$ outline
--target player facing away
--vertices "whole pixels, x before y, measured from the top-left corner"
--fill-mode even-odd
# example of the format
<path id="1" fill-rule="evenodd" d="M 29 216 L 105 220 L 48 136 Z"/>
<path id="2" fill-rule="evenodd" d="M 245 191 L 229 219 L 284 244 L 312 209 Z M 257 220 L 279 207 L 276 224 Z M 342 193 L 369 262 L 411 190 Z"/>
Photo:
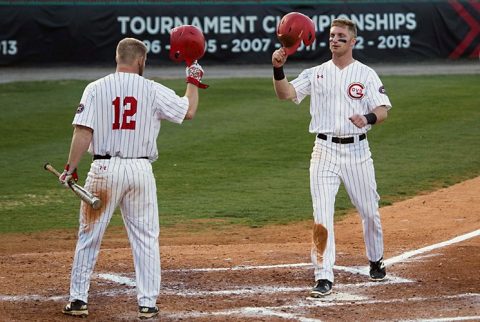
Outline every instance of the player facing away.
<path id="1" fill-rule="evenodd" d="M 277 49 L 272 56 L 274 71 L 273 85 L 278 98 L 292 101 L 298 105 L 309 94 L 311 119 L 309 131 L 316 136 L 310 163 L 310 188 L 313 207 L 314 225 L 311 258 L 314 267 L 315 285 L 310 293 L 310 297 L 320 297 L 331 293 L 334 280 L 333 268 L 335 260 L 334 209 L 335 198 L 342 181 L 350 198 L 362 218 L 366 255 L 370 263 L 370 278 L 376 281 L 385 279 L 386 273 L 383 261 L 384 243 L 378 204 L 379 199 L 375 177 L 373 162 L 366 134 L 374 124 L 379 124 L 387 118 L 387 113 L 391 106 L 390 101 L 379 78 L 374 70 L 353 58 L 353 50 L 356 40 L 357 30 L 355 24 L 347 19 L 334 19 L 331 24 L 329 43 L 332 59 L 320 65 L 304 70 L 294 81 L 288 82 L 284 74 L 283 67 L 288 57 L 284 48 Z"/>
<path id="2" fill-rule="evenodd" d="M 160 291 L 159 223 L 156 184 L 151 165 L 158 157 L 158 153 L 156 141 L 159 134 L 162 120 L 179 124 L 194 117 L 197 110 L 199 98 L 198 89 L 203 73 L 201 66 L 195 62 L 186 68 L 187 82 L 185 95 L 181 98 L 173 90 L 142 76 L 147 56 L 147 49 L 144 43 L 134 38 L 125 38 L 118 43 L 116 51 L 116 72 L 88 84 L 84 91 L 73 121 L 74 130 L 67 164 L 65 170 L 59 178 L 61 183 L 67 185 L 68 180 L 77 179 L 76 169 L 84 153 L 88 151 L 94 157 L 84 187 L 101 198 L 103 203 L 99 210 L 94 210 L 82 201 L 80 209 L 78 239 L 71 274 L 69 303 L 61 310 L 64 314 L 78 316 L 88 316 L 87 302 L 91 276 L 96 262 L 104 233 L 116 208 L 120 208 L 132 250 L 135 270 L 138 307 L 138 317 L 144 319 L 159 315 L 156 301 Z"/>

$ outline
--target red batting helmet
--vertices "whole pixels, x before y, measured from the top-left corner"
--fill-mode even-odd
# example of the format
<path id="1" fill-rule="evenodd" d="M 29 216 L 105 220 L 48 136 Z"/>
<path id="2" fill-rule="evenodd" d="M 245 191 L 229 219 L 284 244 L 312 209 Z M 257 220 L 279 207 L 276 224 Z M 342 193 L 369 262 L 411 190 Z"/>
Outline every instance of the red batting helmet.
<path id="1" fill-rule="evenodd" d="M 185 61 L 188 67 L 196 60 L 200 59 L 205 54 L 205 39 L 201 30 L 194 26 L 190 25 L 184 25 L 173 28 L 170 33 L 170 53 L 169 58 L 177 62 Z"/>
<path id="2" fill-rule="evenodd" d="M 296 52 L 302 40 L 305 45 L 308 46 L 314 42 L 315 38 L 315 26 L 312 20 L 307 16 L 298 12 L 292 12 L 282 17 L 277 29 L 277 37 L 282 44 L 288 56 Z"/>

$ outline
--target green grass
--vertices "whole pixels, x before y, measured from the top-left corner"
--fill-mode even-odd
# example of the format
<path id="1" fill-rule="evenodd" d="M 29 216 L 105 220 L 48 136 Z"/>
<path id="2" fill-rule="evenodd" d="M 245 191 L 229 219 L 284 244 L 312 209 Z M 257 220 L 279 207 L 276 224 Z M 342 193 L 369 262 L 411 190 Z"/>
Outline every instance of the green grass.
<path id="1" fill-rule="evenodd" d="M 287 223 L 312 218 L 308 179 L 309 159 L 314 137 L 308 133 L 309 115 L 308 101 L 298 107 L 292 103 L 278 101 L 275 97 L 270 79 L 233 79 L 229 80 L 209 80 L 210 88 L 201 92 L 201 102 L 196 118 L 180 126 L 164 122 L 158 142 L 161 157 L 153 164 L 157 182 L 161 225 L 187 224 L 211 218 L 216 225 L 242 224 L 253 226 Z M 385 123 L 374 128 L 369 134 L 382 206 L 419 193 L 443 187 L 480 175 L 480 100 L 477 94 L 480 83 L 477 75 L 461 76 L 382 77 L 394 107 Z M 25 82 L 0 85 L 0 97 L 2 104 L 0 135 L 0 232 L 22 232 L 77 227 L 79 200 L 57 183 L 53 176 L 42 169 L 43 163 L 49 161 L 58 168 L 62 167 L 68 154 L 72 130 L 70 124 L 86 82 L 82 81 Z M 339 216 L 352 207 L 342 188 L 336 202 Z M 184 85 L 183 80 L 160 81 L 183 95 Z M 86 154 L 79 170 L 82 184 L 90 163 Z M 121 219 L 117 212 L 111 225 L 121 225 Z"/>

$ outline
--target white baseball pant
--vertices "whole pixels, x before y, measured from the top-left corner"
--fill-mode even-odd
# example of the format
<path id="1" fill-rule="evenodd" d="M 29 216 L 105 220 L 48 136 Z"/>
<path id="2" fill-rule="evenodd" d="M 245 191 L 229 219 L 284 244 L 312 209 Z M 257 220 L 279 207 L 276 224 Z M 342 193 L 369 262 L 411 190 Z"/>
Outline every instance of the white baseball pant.
<path id="1" fill-rule="evenodd" d="M 160 290 L 160 258 L 158 238 L 159 232 L 158 206 L 155 180 L 150 162 L 145 159 L 129 159 L 113 158 L 109 160 L 97 160 L 92 163 L 85 185 L 86 189 L 100 195 L 104 204 L 97 214 L 83 204 L 80 211 L 80 224 L 79 233 L 71 275 L 70 296 L 70 302 L 76 299 L 87 302 L 91 276 L 99 253 L 102 238 L 116 207 L 119 205 L 132 249 L 136 276 L 137 298 L 139 306 L 154 307 Z"/>
<path id="2" fill-rule="evenodd" d="M 378 261 L 383 255 L 383 236 L 378 205 L 379 198 L 375 178 L 373 162 L 367 139 L 360 141 L 356 138 L 354 143 L 348 144 L 332 143 L 329 135 L 328 140 L 316 139 L 314 148 L 311 156 L 310 171 L 310 185 L 313 208 L 313 212 L 315 224 L 322 224 L 328 231 L 326 247 L 323 253 L 323 258 L 319 258 L 317 250 L 312 246 L 311 256 L 315 271 L 315 280 L 325 279 L 334 282 L 333 268 L 335 261 L 334 210 L 335 198 L 342 180 L 353 205 L 357 208 L 362 219 L 367 258 L 371 261 Z"/>

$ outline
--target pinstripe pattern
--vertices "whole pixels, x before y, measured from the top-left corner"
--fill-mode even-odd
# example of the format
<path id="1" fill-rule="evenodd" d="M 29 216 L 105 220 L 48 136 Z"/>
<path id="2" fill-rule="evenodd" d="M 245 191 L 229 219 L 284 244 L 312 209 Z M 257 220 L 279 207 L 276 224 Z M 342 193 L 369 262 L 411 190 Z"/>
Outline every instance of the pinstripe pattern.
<path id="1" fill-rule="evenodd" d="M 307 95 L 311 96 L 310 106 L 311 120 L 309 129 L 311 133 L 322 133 L 328 136 L 327 140 L 316 138 L 311 158 L 310 169 L 310 186 L 315 224 L 322 224 L 328 231 L 327 244 L 322 258 L 319 258 L 317 250 L 313 246 L 311 253 L 312 262 L 315 268 L 315 280 L 324 279 L 334 281 L 333 267 L 335 262 L 334 212 L 336 195 L 342 181 L 353 204 L 357 209 L 362 219 L 367 258 L 371 261 L 378 261 L 383 255 L 383 236 L 378 205 L 378 196 L 373 163 L 367 139 L 359 141 L 357 136 L 370 130 L 370 125 L 359 129 L 348 118 L 355 114 L 366 114 L 382 104 L 391 109 L 391 103 L 383 90 L 383 86 L 377 74 L 369 67 L 356 61 L 342 70 L 338 69 L 331 60 L 321 65 L 305 70 L 291 82 L 295 89 L 297 96 L 294 102 L 299 104 Z M 339 144 L 331 142 L 331 136 L 344 137 L 355 136 L 355 142 L 351 144 Z"/>
<path id="2" fill-rule="evenodd" d="M 294 102 L 298 105 L 307 95 L 311 95 L 310 113 L 312 118 L 309 128 L 310 133 L 319 133 L 330 134 L 336 136 L 350 136 L 365 133 L 371 128 L 371 124 L 361 129 L 357 128 L 349 121 L 348 117 L 354 114 L 366 114 L 372 111 L 376 106 L 385 105 L 390 109 L 391 105 L 387 95 L 380 93 L 379 89 L 383 86 L 378 76 L 373 69 L 357 61 L 351 64 L 342 70 L 338 69 L 331 60 L 324 64 L 305 70 L 295 79 L 291 83 L 295 88 L 297 96 Z M 361 99 L 351 99 L 348 94 L 348 89 L 349 85 L 354 83 L 359 83 L 365 86 L 364 92 L 365 96 Z"/>
<path id="3" fill-rule="evenodd" d="M 160 269 L 158 205 L 155 179 L 152 170 L 151 164 L 158 156 L 156 140 L 160 130 L 161 119 L 181 124 L 188 109 L 188 98 L 176 96 L 175 92 L 159 84 L 132 73 L 114 73 L 92 83 L 86 87 L 81 100 L 83 107 L 73 120 L 73 124 L 87 126 L 94 130 L 89 150 L 90 154 L 113 155 L 111 159 L 93 161 L 85 183 L 85 188 L 100 196 L 105 205 L 95 213 L 88 207 L 82 206 L 80 210 L 80 225 L 71 276 L 70 293 L 70 301 L 79 300 L 87 302 L 91 276 L 99 253 L 102 238 L 116 208 L 120 208 L 132 250 L 136 276 L 138 306 L 154 307 L 160 290 L 161 273 Z M 132 106 L 121 106 L 119 122 L 135 122 L 135 129 L 114 128 L 115 118 L 115 110 L 112 102 L 117 98 L 134 97 L 137 103 L 136 112 L 124 119 L 122 114 Z M 150 159 L 137 159 L 145 156 Z"/>
<path id="4" fill-rule="evenodd" d="M 86 88 L 81 99 L 84 108 L 83 112 L 76 114 L 72 124 L 86 126 L 94 129 L 94 135 L 88 151 L 92 154 L 119 156 L 125 158 L 134 158 L 147 156 L 153 161 L 158 158 L 158 152 L 156 142 L 160 129 L 162 119 L 181 124 L 188 109 L 188 98 L 177 96 L 174 91 L 160 84 L 133 73 L 125 73 L 117 72 L 89 84 Z M 121 100 L 127 96 L 135 97 L 138 104 L 136 112 L 132 117 L 127 117 L 127 122 L 136 121 L 135 130 L 112 131 L 115 115 L 112 101 L 117 97 Z M 130 106 L 121 104 L 119 116 L 121 124 L 123 122 L 123 115 Z"/>

